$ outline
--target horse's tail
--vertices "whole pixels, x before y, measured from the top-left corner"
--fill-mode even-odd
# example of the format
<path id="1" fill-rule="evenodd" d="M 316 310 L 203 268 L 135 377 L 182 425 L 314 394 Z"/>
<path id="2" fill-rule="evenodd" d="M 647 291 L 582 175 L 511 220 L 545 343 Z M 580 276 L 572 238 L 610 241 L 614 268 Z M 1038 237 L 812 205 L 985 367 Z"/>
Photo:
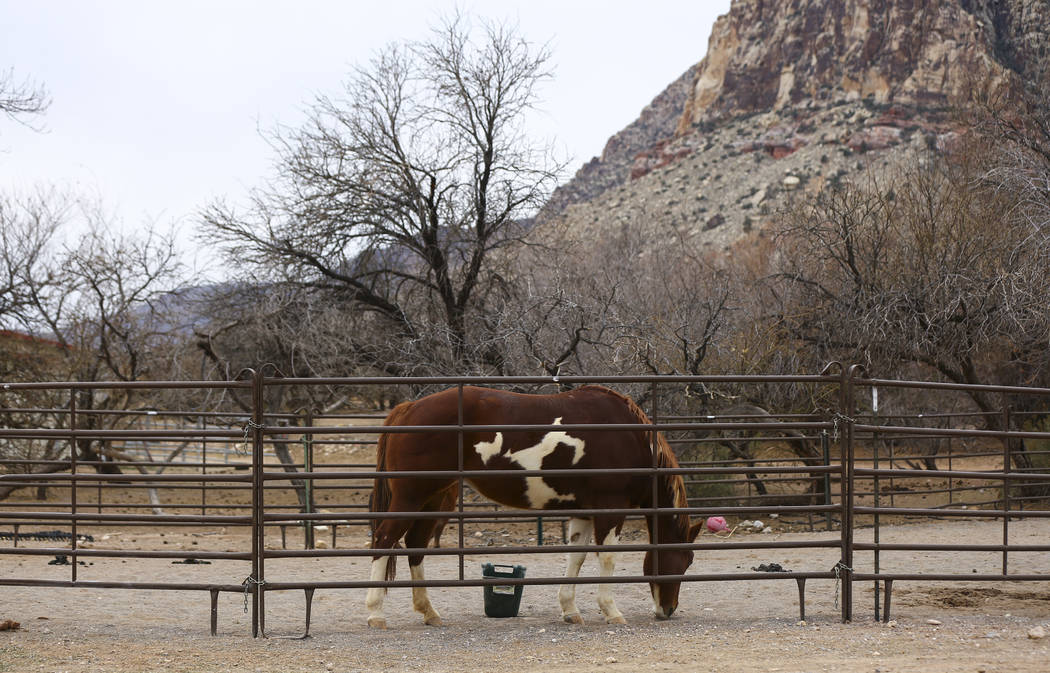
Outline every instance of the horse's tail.
<path id="1" fill-rule="evenodd" d="M 378 513 L 387 512 L 391 501 L 391 491 L 388 479 L 376 476 L 373 489 L 369 499 L 369 508 L 370 512 Z M 376 471 L 381 472 L 386 470 L 387 458 L 387 449 L 391 434 L 383 432 L 379 435 L 377 446 Z M 411 402 L 405 402 L 396 406 L 389 414 L 384 422 L 385 427 L 398 424 L 411 406 Z M 396 556 L 391 556 L 387 566 L 386 579 L 392 581 L 396 575 Z M 377 536 L 380 520 L 372 519 L 370 523 L 371 527 L 371 547 L 376 548 Z"/>

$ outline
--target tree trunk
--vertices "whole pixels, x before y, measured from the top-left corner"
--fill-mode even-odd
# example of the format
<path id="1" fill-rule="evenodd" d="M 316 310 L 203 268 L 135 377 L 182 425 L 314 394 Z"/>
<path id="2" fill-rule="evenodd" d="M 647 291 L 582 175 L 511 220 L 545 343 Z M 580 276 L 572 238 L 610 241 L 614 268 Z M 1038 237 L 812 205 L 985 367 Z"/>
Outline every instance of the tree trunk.
<path id="1" fill-rule="evenodd" d="M 297 473 L 298 471 L 296 467 L 287 443 L 288 435 L 275 435 L 272 445 L 275 454 L 281 463 L 284 470 L 289 473 Z M 307 506 L 306 485 L 304 480 L 293 478 L 291 482 L 296 494 L 300 507 L 300 512 L 307 512 Z"/>

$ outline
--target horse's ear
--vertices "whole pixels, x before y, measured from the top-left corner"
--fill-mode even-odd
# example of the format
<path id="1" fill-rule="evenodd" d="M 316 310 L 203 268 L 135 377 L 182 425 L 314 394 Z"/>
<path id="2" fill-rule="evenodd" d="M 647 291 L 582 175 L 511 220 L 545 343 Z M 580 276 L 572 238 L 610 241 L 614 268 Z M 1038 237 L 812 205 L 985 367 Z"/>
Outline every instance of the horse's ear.
<path id="1" fill-rule="evenodd" d="M 700 521 L 692 525 L 691 526 L 689 532 L 689 541 L 694 542 L 700 533 L 705 520 L 701 519 Z"/>

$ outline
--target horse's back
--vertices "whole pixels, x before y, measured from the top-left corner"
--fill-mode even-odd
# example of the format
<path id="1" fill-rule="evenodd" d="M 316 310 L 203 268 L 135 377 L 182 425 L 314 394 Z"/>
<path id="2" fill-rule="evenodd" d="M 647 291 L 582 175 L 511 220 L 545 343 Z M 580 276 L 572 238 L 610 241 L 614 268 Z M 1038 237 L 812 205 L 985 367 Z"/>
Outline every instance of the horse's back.
<path id="1" fill-rule="evenodd" d="M 648 423 L 648 418 L 629 398 L 603 386 L 590 385 L 555 394 L 529 394 L 490 388 L 470 386 L 451 388 L 431 394 L 414 401 L 404 402 L 395 407 L 384 422 L 388 426 L 455 426 L 461 424 L 469 426 L 486 425 L 534 425 L 573 424 L 584 425 Z M 404 433 L 387 432 L 387 436 L 399 440 L 388 444 L 414 443 L 412 437 L 433 444 L 437 434 L 454 438 L 456 434 L 446 431 Z M 616 432 L 597 430 L 581 431 L 585 434 Z"/>
<path id="2" fill-rule="evenodd" d="M 602 386 L 587 386 L 556 394 L 536 395 L 479 387 L 465 386 L 441 391 L 396 407 L 385 422 L 387 426 L 430 426 L 436 429 L 398 433 L 388 430 L 380 443 L 379 468 L 391 470 L 456 470 L 460 464 L 466 469 L 522 469 L 527 458 L 538 464 L 534 467 L 596 469 L 646 467 L 652 465 L 652 449 L 648 431 L 593 428 L 561 431 L 551 426 L 648 423 L 648 418 L 629 398 Z M 463 459 L 460 463 L 459 433 L 438 427 L 459 426 L 507 426 L 501 430 L 469 430 L 463 433 Z M 536 429 L 521 426 L 542 426 Z"/>

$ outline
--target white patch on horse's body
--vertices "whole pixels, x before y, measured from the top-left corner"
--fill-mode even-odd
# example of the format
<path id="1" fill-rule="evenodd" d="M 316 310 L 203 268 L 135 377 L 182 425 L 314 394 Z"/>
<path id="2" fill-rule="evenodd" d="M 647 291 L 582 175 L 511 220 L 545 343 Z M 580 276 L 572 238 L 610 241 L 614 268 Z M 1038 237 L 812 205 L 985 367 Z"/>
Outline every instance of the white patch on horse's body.
<path id="1" fill-rule="evenodd" d="M 475 450 L 482 459 L 483 464 L 487 464 L 492 457 L 501 454 L 503 442 L 503 436 L 501 432 L 497 432 L 493 442 L 488 442 L 482 441 L 475 444 Z"/>
<path id="2" fill-rule="evenodd" d="M 507 453 L 505 457 L 526 470 L 541 470 L 543 458 L 554 452 L 560 444 L 564 444 L 575 449 L 571 465 L 576 465 L 583 456 L 585 445 L 584 440 L 570 436 L 564 431 L 552 431 L 545 434 L 537 445 Z M 557 501 L 571 502 L 574 498 L 570 496 L 560 495 L 539 476 L 525 477 L 526 485 L 525 495 L 531 508 L 541 509 L 550 502 Z M 498 431 L 491 442 L 482 441 L 475 444 L 475 450 L 482 459 L 483 464 L 487 464 L 494 456 L 502 454 L 503 444 L 503 435 Z M 563 417 L 557 417 L 551 425 L 560 425 Z"/>
<path id="3" fill-rule="evenodd" d="M 571 495 L 561 495 L 545 482 L 542 477 L 536 476 L 525 477 L 526 485 L 525 496 L 529 503 L 530 509 L 542 509 L 550 503 L 559 501 L 564 502 L 572 502 L 575 498 Z"/>

